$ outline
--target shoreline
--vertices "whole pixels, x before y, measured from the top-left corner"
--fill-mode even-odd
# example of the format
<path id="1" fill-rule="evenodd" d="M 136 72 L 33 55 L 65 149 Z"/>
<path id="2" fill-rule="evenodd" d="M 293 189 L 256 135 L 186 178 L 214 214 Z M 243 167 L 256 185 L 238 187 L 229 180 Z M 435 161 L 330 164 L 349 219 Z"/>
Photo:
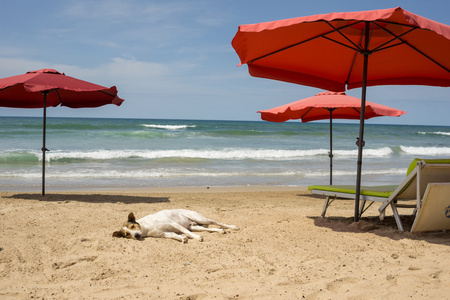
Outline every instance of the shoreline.
<path id="1" fill-rule="evenodd" d="M 178 186 L 156 187 L 120 187 L 116 188 L 112 187 L 102 187 L 94 188 L 90 187 L 84 188 L 76 188 L 70 187 L 58 189 L 50 188 L 50 189 L 46 187 L 46 194 L 65 193 L 97 193 L 101 192 L 108 193 L 185 193 L 220 192 L 252 192 L 271 191 L 269 192 L 278 191 L 288 191 L 307 190 L 307 186 L 290 186 L 260 185 L 262 186 L 254 185 L 247 186 Z M 0 192 L 23 193 L 41 193 L 40 187 L 34 191 L 30 191 L 30 189 L 9 189 L 0 191 Z"/>

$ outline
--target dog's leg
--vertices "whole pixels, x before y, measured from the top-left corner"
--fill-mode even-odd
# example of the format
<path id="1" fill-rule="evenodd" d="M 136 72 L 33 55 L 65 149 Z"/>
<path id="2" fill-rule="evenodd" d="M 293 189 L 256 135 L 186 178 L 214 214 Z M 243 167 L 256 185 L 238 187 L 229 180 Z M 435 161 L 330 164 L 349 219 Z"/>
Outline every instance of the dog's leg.
<path id="1" fill-rule="evenodd" d="M 221 223 L 211 220 L 210 221 L 212 222 L 205 224 L 208 225 L 215 225 L 221 227 L 221 228 L 225 228 L 235 230 L 239 230 L 239 227 L 234 225 L 230 225 Z"/>
<path id="2" fill-rule="evenodd" d="M 203 237 L 202 237 L 198 235 L 193 233 L 184 227 L 177 223 L 173 222 L 171 225 L 173 226 L 173 228 L 183 233 L 189 237 L 190 238 L 196 239 L 201 242 L 202 240 L 203 242 Z"/>
<path id="3" fill-rule="evenodd" d="M 215 225 L 224 228 L 236 230 L 240 230 L 238 229 L 240 228 L 234 225 L 230 225 L 218 222 L 211 219 L 207 218 L 199 213 L 194 211 L 187 211 L 185 212 L 184 213 L 186 217 L 187 217 L 194 222 L 201 225 Z"/>
<path id="4" fill-rule="evenodd" d="M 215 225 L 222 228 L 230 229 L 235 230 L 239 230 L 239 227 L 234 225 L 230 225 L 222 223 L 204 217 L 201 219 L 193 219 L 194 222 L 201 225 Z"/>
<path id="5" fill-rule="evenodd" d="M 189 229 L 192 231 L 201 232 L 199 231 L 215 232 L 222 233 L 222 234 L 226 232 L 223 229 L 219 228 L 209 228 L 198 225 L 196 223 L 192 223 Z"/>
<path id="6" fill-rule="evenodd" d="M 164 232 L 162 235 L 163 238 L 169 238 L 177 240 L 183 243 L 187 243 L 188 242 L 188 238 L 185 236 L 177 234 L 173 232 Z"/>

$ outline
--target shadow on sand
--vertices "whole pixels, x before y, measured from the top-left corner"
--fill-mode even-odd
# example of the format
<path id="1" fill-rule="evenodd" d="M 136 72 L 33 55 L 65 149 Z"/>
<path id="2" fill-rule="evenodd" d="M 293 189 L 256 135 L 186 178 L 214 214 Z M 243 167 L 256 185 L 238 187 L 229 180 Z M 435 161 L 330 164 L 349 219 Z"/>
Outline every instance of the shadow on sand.
<path id="1" fill-rule="evenodd" d="M 170 202 L 168 197 L 158 197 L 136 196 L 123 195 L 105 194 L 46 194 L 44 197 L 40 194 L 24 193 L 19 194 L 15 194 L 11 196 L 4 198 L 24 199 L 28 200 L 51 201 L 57 202 L 66 201 L 74 201 L 92 203 L 118 203 L 118 202 L 127 204 L 134 203 L 155 203 Z"/>
<path id="2" fill-rule="evenodd" d="M 399 231 L 393 216 L 386 216 L 384 220 L 380 220 L 379 216 L 364 216 L 360 218 L 359 222 L 354 222 L 354 217 L 340 217 L 338 216 L 320 217 L 320 211 L 318 211 L 318 216 L 310 216 L 307 218 L 314 220 L 314 224 L 319 227 L 328 228 L 336 232 L 371 233 L 394 240 L 400 240 L 405 238 L 413 240 L 420 240 L 432 243 L 450 246 L 450 231 L 424 232 L 414 233 L 410 232 L 415 219 L 415 215 L 399 215 L 404 228 L 405 232 Z M 322 200 L 326 198 L 322 195 L 308 194 L 300 194 L 297 196 L 305 196 Z"/>
<path id="3" fill-rule="evenodd" d="M 337 232 L 369 233 L 395 240 L 408 239 L 425 241 L 436 244 L 446 245 L 450 246 L 450 232 L 446 231 L 415 233 L 409 231 L 411 228 L 415 217 L 412 215 L 402 215 L 400 216 L 405 232 L 399 231 L 393 216 L 386 216 L 384 220 L 380 220 L 378 216 L 361 217 L 358 222 L 354 222 L 354 217 L 307 217 L 313 220 L 315 225 L 319 227 L 325 227 Z"/>

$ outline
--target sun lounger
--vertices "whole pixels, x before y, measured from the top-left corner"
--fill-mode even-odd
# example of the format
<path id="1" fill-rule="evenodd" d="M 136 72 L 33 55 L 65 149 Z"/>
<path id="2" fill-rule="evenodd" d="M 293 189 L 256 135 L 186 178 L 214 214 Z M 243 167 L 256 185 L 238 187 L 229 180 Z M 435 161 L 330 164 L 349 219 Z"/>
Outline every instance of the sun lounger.
<path id="1" fill-rule="evenodd" d="M 404 231 L 403 226 L 400 219 L 397 208 L 401 207 L 413 209 L 413 213 L 417 214 L 417 225 L 413 226 L 413 231 L 428 231 L 427 227 L 421 224 L 430 217 L 418 217 L 421 215 L 427 215 L 426 210 L 433 209 L 435 201 L 443 204 L 447 203 L 446 207 L 450 206 L 450 197 L 449 186 L 445 184 L 437 185 L 429 185 L 436 183 L 450 183 L 450 159 L 415 159 L 410 165 L 407 171 L 407 176 L 399 186 L 362 186 L 360 194 L 361 205 L 360 216 L 375 202 L 380 202 L 380 218 L 384 217 L 387 206 L 391 206 L 399 230 Z M 327 195 L 325 201 L 321 216 L 324 217 L 327 209 L 334 200 L 339 199 L 355 199 L 356 190 L 355 186 L 329 185 L 314 185 L 307 188 L 314 194 Z M 440 230 L 449 229 L 447 224 L 449 219 L 441 219 L 440 225 L 435 225 L 433 230 Z M 366 201 L 372 201 L 368 207 L 365 206 Z M 427 203 L 426 208 L 423 203 Z"/>
<path id="2" fill-rule="evenodd" d="M 334 200 L 341 199 L 355 199 L 356 190 L 356 186 L 352 185 L 313 185 L 308 187 L 308 189 L 311 190 L 312 194 L 324 195 L 328 197 L 326 197 L 321 216 L 324 217 L 328 208 Z M 360 194 L 360 198 L 364 203 L 364 205 L 366 201 L 373 201 L 368 207 L 361 206 L 361 214 L 366 210 L 375 202 L 380 202 L 384 203 L 395 190 L 399 186 L 395 185 L 387 185 L 385 186 L 361 186 Z"/>

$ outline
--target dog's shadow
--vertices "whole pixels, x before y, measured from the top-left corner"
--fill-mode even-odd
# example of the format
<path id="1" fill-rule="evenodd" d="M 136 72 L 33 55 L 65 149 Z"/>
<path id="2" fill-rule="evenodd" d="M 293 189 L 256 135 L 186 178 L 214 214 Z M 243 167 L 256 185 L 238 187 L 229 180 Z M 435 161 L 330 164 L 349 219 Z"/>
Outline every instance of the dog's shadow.
<path id="1" fill-rule="evenodd" d="M 30 193 L 23 193 L 19 194 L 15 194 L 4 198 L 9 198 L 31 200 L 47 201 L 56 202 L 73 201 L 91 203 L 123 203 L 127 204 L 136 203 L 157 203 L 170 202 L 169 197 L 159 197 L 137 196 L 126 195 L 104 194 L 46 194 L 46 195 Z"/>

